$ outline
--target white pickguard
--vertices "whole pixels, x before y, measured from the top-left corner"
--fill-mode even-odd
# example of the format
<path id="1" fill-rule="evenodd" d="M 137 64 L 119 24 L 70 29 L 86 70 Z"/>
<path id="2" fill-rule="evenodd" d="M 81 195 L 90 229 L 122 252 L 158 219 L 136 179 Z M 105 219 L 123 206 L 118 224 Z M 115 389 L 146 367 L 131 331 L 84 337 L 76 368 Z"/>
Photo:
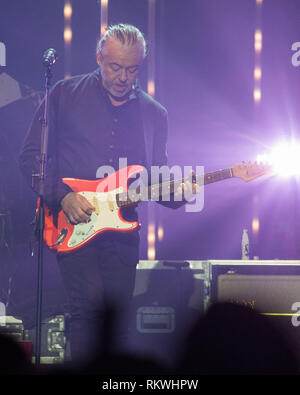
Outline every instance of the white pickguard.
<path id="1" fill-rule="evenodd" d="M 123 188 L 121 187 L 109 192 L 97 192 L 83 191 L 78 193 L 87 199 L 95 208 L 95 212 L 91 213 L 90 222 L 86 223 L 81 223 L 74 226 L 73 232 L 68 242 L 68 247 L 73 247 L 81 243 L 98 231 L 107 228 L 118 230 L 124 230 L 134 228 L 135 224 L 125 223 L 120 219 L 118 214 L 119 210 L 116 200 L 116 195 L 123 192 Z"/>

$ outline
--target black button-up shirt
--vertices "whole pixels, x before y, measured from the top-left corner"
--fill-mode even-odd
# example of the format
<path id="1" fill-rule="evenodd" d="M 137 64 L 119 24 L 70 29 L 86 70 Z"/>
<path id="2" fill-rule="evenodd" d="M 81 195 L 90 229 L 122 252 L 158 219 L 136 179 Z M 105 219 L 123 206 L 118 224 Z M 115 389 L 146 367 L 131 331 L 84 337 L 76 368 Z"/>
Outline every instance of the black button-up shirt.
<path id="1" fill-rule="evenodd" d="M 45 191 L 45 200 L 48 206 L 55 207 L 71 189 L 60 181 L 63 177 L 67 177 L 92 180 L 97 178 L 97 171 L 100 166 L 111 166 L 117 171 L 119 167 L 119 158 L 127 158 L 127 165 L 139 164 L 146 167 L 145 142 L 140 107 L 138 100 L 139 90 L 132 91 L 128 102 L 120 106 L 113 106 L 102 84 L 100 70 L 86 75 L 78 76 L 57 83 L 51 91 L 50 100 L 47 177 Z M 41 132 L 40 118 L 43 114 L 44 103 L 42 103 L 36 113 L 26 137 L 20 157 L 20 165 L 23 173 L 30 183 L 32 173 L 39 171 L 39 163 Z"/>

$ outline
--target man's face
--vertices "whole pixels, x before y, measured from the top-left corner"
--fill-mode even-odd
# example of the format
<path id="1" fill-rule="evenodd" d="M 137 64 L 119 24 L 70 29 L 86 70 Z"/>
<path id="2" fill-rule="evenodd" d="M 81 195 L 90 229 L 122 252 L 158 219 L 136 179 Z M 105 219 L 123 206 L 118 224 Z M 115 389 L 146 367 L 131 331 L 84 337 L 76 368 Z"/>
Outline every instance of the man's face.
<path id="1" fill-rule="evenodd" d="M 97 59 L 98 63 L 101 67 L 101 73 L 103 85 L 108 91 L 110 95 L 117 99 L 125 97 L 131 90 L 136 78 L 138 71 L 143 59 L 143 46 L 139 43 L 135 46 L 122 45 L 122 43 L 112 38 L 105 42 L 102 54 L 102 57 L 98 52 Z"/>

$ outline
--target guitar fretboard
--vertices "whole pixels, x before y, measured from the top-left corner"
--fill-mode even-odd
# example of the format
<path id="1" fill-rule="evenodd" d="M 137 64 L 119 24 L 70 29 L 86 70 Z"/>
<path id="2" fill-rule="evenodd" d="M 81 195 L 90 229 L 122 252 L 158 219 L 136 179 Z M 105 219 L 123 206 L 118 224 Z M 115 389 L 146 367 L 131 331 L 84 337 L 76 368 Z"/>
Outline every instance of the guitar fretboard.
<path id="1" fill-rule="evenodd" d="M 190 178 L 184 178 L 182 179 L 169 181 L 158 184 L 151 185 L 142 189 L 125 192 L 117 195 L 117 203 L 119 207 L 129 206 L 133 204 L 137 204 L 142 201 L 151 200 L 157 201 L 164 196 L 169 196 L 174 193 L 182 183 L 186 182 Z M 204 185 L 224 180 L 233 177 L 233 173 L 231 168 L 227 168 L 202 175 L 197 175 L 192 177 L 192 182 L 200 185 Z"/>

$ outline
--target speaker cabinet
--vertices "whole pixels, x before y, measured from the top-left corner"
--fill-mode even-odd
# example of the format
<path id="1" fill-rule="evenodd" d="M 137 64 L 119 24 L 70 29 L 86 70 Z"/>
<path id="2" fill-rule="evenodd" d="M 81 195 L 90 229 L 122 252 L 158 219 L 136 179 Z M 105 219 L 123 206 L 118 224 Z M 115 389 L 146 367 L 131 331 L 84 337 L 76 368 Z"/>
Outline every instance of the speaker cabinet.
<path id="1" fill-rule="evenodd" d="M 247 261 L 249 262 L 215 263 L 211 262 L 212 281 L 211 282 L 211 302 L 232 302 L 248 306 L 265 315 L 279 328 L 293 346 L 300 358 L 300 318 L 296 314 L 300 314 L 300 261 Z"/>

